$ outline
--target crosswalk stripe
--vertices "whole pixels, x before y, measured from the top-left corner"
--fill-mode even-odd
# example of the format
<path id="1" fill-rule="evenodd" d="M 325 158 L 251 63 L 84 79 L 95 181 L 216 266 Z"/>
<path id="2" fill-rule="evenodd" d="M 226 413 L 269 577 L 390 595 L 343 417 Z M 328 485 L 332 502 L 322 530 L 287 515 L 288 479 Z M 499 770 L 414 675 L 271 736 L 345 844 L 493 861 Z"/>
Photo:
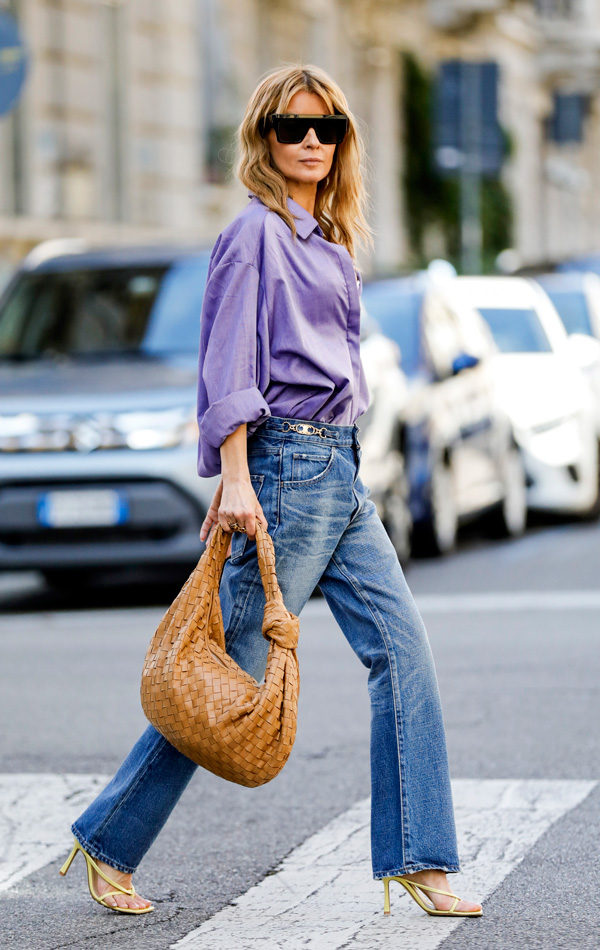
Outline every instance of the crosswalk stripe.
<path id="1" fill-rule="evenodd" d="M 392 883 L 392 914 L 384 918 L 382 883 L 371 878 L 369 831 L 369 798 L 349 809 L 299 846 L 270 875 L 170 947 L 174 950 L 253 950 L 262 945 L 274 950 L 373 950 L 397 950 L 399 941 L 418 950 L 434 950 L 463 919 L 439 921 L 425 915 L 399 886 Z M 596 785 L 596 781 L 541 780 L 457 779 L 452 782 L 462 873 L 448 876 L 452 887 L 461 896 L 482 902 L 527 855 L 540 836 L 565 814 L 581 803 Z M 108 776 L 92 774 L 0 774 L 0 891 L 14 887 L 19 881 L 50 863 L 67 856 L 70 844 L 69 825 L 106 784 Z"/>
<path id="2" fill-rule="evenodd" d="M 20 773 L 0 775 L 0 892 L 13 887 L 22 879 L 68 853 L 73 839 L 69 829 L 72 822 L 95 797 L 108 781 L 108 776 L 84 774 L 66 774 Z"/>
<path id="3" fill-rule="evenodd" d="M 369 799 L 355 805 L 293 851 L 275 871 L 185 937 L 170 946 L 173 950 L 256 950 L 257 945 L 276 950 L 362 950 L 396 950 L 400 945 L 422 950 L 434 950 L 465 918 L 440 920 L 425 915 L 398 884 L 391 883 L 391 916 L 383 916 L 383 885 L 371 877 L 369 842 Z M 482 902 L 523 859 L 537 840 L 552 824 L 583 801 L 597 783 L 589 781 L 528 780 L 454 780 L 453 789 L 462 874 L 448 876 L 452 888 L 466 898 Z"/>

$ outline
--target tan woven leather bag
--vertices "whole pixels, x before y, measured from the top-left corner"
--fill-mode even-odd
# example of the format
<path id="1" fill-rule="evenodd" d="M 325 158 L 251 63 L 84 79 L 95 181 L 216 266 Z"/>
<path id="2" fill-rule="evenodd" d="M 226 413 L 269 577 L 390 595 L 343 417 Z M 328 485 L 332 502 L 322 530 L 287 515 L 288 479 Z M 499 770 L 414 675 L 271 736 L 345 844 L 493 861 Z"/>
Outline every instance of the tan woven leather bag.
<path id="1" fill-rule="evenodd" d="M 261 686 L 226 653 L 219 587 L 231 535 L 217 524 L 196 567 L 162 620 L 148 648 L 142 673 L 141 698 L 143 709 L 151 724 L 177 749 L 197 764 L 230 781 L 249 787 L 262 785 L 275 777 L 287 761 L 295 739 L 299 688 L 299 667 L 296 653 L 299 631 L 299 618 L 286 609 L 276 576 L 274 547 L 270 536 L 257 519 L 256 524 L 257 556 L 266 600 L 262 628 L 263 635 L 270 640 L 265 681 Z"/>

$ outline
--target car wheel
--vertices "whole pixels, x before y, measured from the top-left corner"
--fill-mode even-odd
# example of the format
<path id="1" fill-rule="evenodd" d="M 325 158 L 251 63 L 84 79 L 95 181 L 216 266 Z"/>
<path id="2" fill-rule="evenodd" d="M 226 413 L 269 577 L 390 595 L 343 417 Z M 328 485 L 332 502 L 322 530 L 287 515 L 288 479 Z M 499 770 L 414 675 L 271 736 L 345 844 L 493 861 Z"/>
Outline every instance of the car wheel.
<path id="1" fill-rule="evenodd" d="M 409 562 L 411 547 L 411 535 L 412 521 L 408 501 L 408 489 L 404 475 L 398 475 L 385 497 L 383 524 L 397 554 L 399 562 L 403 565 Z"/>
<path id="2" fill-rule="evenodd" d="M 431 515 L 429 521 L 417 526 L 413 536 L 413 550 L 417 550 L 421 554 L 438 556 L 447 554 L 453 550 L 456 544 L 458 525 L 458 515 L 455 498 L 454 472 L 450 462 L 440 458 L 433 468 L 430 485 L 430 497 Z"/>
<path id="3" fill-rule="evenodd" d="M 527 520 L 527 496 L 526 475 L 521 454 L 517 446 L 513 446 L 506 454 L 503 460 L 502 480 L 504 487 L 504 497 L 502 503 L 491 512 L 489 519 L 489 532 L 493 537 L 500 538 L 518 537 L 525 531 Z"/>

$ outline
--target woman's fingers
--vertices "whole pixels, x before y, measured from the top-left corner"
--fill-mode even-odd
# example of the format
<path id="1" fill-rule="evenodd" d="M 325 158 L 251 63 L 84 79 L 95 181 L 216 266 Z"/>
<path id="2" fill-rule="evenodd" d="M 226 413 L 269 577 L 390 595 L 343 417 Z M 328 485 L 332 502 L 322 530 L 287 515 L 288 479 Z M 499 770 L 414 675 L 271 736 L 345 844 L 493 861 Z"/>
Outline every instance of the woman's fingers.
<path id="1" fill-rule="evenodd" d="M 254 539 L 256 530 L 256 519 L 260 517 L 263 527 L 267 528 L 267 522 L 249 478 L 247 482 L 233 482 L 225 486 L 223 492 L 217 515 L 217 519 L 226 533 L 232 533 L 239 530 L 245 532 L 249 538 Z M 234 528 L 231 524 L 237 524 L 240 528 Z"/>
<path id="2" fill-rule="evenodd" d="M 252 530 L 247 528 L 247 533 L 249 538 L 254 539 L 256 534 L 256 521 L 260 521 L 263 528 L 268 531 L 268 523 L 261 506 L 257 500 L 256 509 L 254 513 Z M 246 524 L 248 526 L 249 521 L 247 519 Z"/>
<path id="3" fill-rule="evenodd" d="M 207 545 L 209 543 L 212 536 L 217 527 L 218 521 L 215 521 L 212 525 L 208 533 L 206 541 Z M 231 538 L 230 538 L 226 554 L 226 558 L 231 555 Z"/>
<path id="4" fill-rule="evenodd" d="M 200 530 L 200 540 L 204 541 L 207 537 L 215 524 L 218 520 L 218 511 L 221 501 L 223 486 L 222 478 L 216 490 L 212 501 Z"/>

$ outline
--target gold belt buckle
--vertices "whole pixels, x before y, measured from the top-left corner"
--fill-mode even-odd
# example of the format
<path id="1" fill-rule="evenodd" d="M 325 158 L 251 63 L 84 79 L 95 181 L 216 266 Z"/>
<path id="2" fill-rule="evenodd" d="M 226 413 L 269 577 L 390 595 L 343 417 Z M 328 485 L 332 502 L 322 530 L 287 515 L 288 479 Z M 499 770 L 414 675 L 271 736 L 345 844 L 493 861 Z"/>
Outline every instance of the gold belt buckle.
<path id="1" fill-rule="evenodd" d="M 289 431 L 291 429 L 302 434 L 317 434 L 326 439 L 327 435 L 325 428 L 320 428 L 308 423 L 291 423 L 285 422 L 283 426 L 288 426 L 282 431 Z"/>

